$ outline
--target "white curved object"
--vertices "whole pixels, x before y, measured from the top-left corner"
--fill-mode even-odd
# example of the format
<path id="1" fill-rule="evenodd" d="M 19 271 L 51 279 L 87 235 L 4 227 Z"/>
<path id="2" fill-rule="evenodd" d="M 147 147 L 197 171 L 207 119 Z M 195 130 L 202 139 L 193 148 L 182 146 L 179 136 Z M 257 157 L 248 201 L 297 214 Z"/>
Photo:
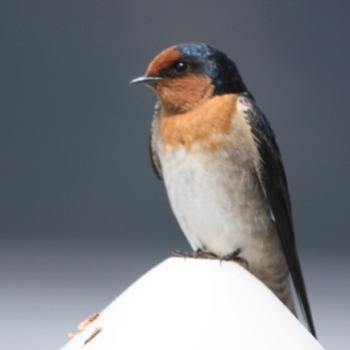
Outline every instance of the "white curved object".
<path id="1" fill-rule="evenodd" d="M 92 322 L 64 346 L 62 350 L 76 350 L 80 349 L 93 350 L 169 350 L 180 349 L 184 350 L 249 349 L 287 350 L 291 349 L 318 350 L 323 348 L 285 306 L 257 279 L 236 263 L 212 260 L 185 258 L 169 258 L 148 272 L 132 285 L 106 308 L 97 319 Z"/>

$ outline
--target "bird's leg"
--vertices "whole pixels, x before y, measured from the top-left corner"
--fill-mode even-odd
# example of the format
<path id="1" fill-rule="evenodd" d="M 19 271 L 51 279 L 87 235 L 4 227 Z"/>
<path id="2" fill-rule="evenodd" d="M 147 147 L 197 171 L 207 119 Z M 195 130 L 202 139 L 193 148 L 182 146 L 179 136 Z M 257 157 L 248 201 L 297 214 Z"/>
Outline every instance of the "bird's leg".
<path id="1" fill-rule="evenodd" d="M 249 266 L 248 261 L 240 256 L 241 252 L 241 249 L 239 248 L 232 253 L 224 256 L 219 259 L 222 261 L 235 261 L 247 269 L 249 269 Z"/>

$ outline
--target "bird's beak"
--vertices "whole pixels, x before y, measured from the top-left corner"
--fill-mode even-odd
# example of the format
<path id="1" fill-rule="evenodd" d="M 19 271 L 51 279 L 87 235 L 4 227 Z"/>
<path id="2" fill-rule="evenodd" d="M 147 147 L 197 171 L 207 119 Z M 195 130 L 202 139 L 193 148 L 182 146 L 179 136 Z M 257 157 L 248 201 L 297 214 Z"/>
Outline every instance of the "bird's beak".
<path id="1" fill-rule="evenodd" d="M 154 83 L 163 80 L 163 78 L 159 77 L 145 76 L 141 76 L 136 78 L 135 78 L 130 81 L 130 84 L 138 84 L 143 83 L 147 84 L 150 83 Z"/>

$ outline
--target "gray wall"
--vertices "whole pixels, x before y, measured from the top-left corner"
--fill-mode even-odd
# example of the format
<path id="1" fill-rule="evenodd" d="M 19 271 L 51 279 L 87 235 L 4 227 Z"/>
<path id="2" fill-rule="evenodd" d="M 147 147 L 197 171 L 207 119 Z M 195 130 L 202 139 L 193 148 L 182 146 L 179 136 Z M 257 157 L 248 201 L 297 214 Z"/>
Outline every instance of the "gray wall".
<path id="1" fill-rule="evenodd" d="M 0 340 L 1 348 L 54 349 L 65 343 L 65 334 L 89 313 L 102 308 L 144 271 L 167 256 L 173 248 L 189 249 L 171 213 L 163 187 L 151 171 L 147 154 L 148 131 L 155 99 L 149 90 L 129 86 L 127 81 L 143 72 L 150 59 L 162 49 L 172 44 L 185 41 L 205 41 L 224 51 L 235 60 L 246 83 L 271 121 L 279 140 L 291 189 L 298 243 L 321 340 L 329 348 L 345 349 L 345 330 L 349 328 L 349 243 L 349 137 L 349 29 L 350 4 L 346 1 L 180 1 L 168 2 L 163 1 L 31 0 L 3 0 L 0 4 L 0 97 L 0 162 L 1 171 L 0 194 L 0 233 L 1 323 L 7 330 Z"/>

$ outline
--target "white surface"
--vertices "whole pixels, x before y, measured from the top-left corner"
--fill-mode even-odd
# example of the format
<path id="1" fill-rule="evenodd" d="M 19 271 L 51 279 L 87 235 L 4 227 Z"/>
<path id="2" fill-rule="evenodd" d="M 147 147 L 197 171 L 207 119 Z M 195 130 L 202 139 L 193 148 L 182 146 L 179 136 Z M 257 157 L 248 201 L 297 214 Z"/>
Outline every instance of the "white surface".
<path id="1" fill-rule="evenodd" d="M 134 350 L 139 349 L 162 350 L 183 349 L 200 350 L 227 349 L 267 349 L 272 350 L 304 349 L 322 349 L 321 345 L 312 337 L 304 327 L 274 295 L 259 281 L 237 264 L 212 260 L 169 258 L 148 272 L 118 297 L 102 312 L 100 317 L 72 339 L 62 350 L 90 349 L 109 350 Z M 83 344 L 97 328 L 102 330 L 87 345 Z"/>

